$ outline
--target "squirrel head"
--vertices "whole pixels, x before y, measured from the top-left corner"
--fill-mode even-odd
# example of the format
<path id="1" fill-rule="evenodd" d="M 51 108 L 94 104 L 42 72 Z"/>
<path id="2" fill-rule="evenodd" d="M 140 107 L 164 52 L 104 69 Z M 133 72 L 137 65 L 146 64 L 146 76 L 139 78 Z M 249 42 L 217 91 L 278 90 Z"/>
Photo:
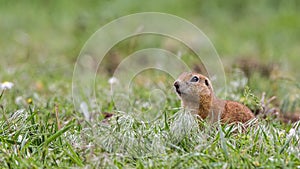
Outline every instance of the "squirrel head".
<path id="1" fill-rule="evenodd" d="M 205 76 L 201 74 L 190 72 L 183 72 L 174 83 L 174 85 L 176 92 L 183 102 L 183 104 L 186 103 L 190 102 L 199 103 L 200 99 L 205 97 L 208 98 L 213 97 L 213 89 L 210 80 Z"/>

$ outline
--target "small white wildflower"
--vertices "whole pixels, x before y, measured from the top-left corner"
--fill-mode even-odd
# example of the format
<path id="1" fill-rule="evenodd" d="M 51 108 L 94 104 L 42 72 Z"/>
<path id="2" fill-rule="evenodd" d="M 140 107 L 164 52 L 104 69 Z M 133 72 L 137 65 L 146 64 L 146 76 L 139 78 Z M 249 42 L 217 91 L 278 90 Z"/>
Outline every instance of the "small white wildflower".
<path id="1" fill-rule="evenodd" d="M 15 102 L 17 105 L 21 105 L 24 104 L 24 100 L 22 96 L 19 96 L 15 98 Z"/>
<path id="2" fill-rule="evenodd" d="M 15 85 L 11 82 L 6 81 L 2 83 L 0 83 L 0 88 L 3 90 L 10 89 Z"/>
<path id="3" fill-rule="evenodd" d="M 143 108 L 149 108 L 151 105 L 151 103 L 147 102 L 143 102 L 142 105 Z"/>
<path id="4" fill-rule="evenodd" d="M 117 78 L 113 77 L 111 77 L 108 81 L 109 84 L 112 85 L 118 83 L 119 81 Z"/>

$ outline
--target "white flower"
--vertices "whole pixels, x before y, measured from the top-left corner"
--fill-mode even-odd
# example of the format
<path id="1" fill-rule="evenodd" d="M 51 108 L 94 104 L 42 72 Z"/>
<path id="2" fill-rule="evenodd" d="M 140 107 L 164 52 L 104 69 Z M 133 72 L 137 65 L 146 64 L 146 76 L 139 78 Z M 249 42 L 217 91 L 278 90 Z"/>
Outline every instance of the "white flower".
<path id="1" fill-rule="evenodd" d="M 152 105 L 148 102 L 144 102 L 142 105 L 143 108 L 148 108 Z"/>
<path id="2" fill-rule="evenodd" d="M 113 77 L 111 77 L 108 81 L 109 84 L 111 85 L 117 83 L 118 83 L 119 80 L 117 78 Z"/>
<path id="3" fill-rule="evenodd" d="M 3 90 L 10 89 L 15 85 L 11 82 L 10 82 L 4 81 L 6 82 L 0 83 L 0 88 Z"/>
<path id="4" fill-rule="evenodd" d="M 24 103 L 24 100 L 22 96 L 19 96 L 15 98 L 15 103 L 18 105 L 20 105 Z"/>

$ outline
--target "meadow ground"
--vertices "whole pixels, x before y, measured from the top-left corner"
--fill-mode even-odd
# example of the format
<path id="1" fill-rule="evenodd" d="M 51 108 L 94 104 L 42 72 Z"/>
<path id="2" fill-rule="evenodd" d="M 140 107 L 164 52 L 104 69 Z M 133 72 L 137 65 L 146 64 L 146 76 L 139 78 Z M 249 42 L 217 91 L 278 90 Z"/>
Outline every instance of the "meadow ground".
<path id="1" fill-rule="evenodd" d="M 300 87 L 298 70 L 300 61 L 300 4 L 297 0 L 278 1 L 264 0 L 259 2 L 230 0 L 225 2 L 219 0 L 212 2 L 197 1 L 189 2 L 177 0 L 173 1 L 89 1 L 82 3 L 78 1 L 52 1 L 14 2 L 4 0 L 0 2 L 0 47 L 0 78 L 1 88 L 5 83 L 9 89 L 9 81 L 14 84 L 10 89 L 0 91 L 0 168 L 63 168 L 76 167 L 99 168 L 253 168 L 300 168 L 300 122 L 291 116 L 300 112 Z M 111 98 L 109 79 L 116 65 L 111 59 L 104 60 L 97 75 L 95 90 L 101 109 L 93 109 L 94 103 L 87 103 L 91 108 L 83 114 L 73 107 L 72 84 L 73 72 L 77 57 L 88 38 L 102 26 L 119 17 L 133 13 L 146 11 L 166 12 L 187 19 L 203 31 L 212 42 L 220 56 L 226 72 L 228 98 L 242 102 L 259 114 L 259 119 L 249 122 L 250 127 L 214 124 L 196 121 L 193 116 L 180 110 L 180 102 L 172 88 L 173 79 L 162 72 L 146 71 L 135 77 L 133 89 L 136 97 L 131 100 L 136 106 L 126 112 L 117 110 Z M 107 57 L 119 61 L 136 50 L 151 47 L 162 48 L 169 45 L 158 41 L 161 37 L 147 36 L 125 40 L 115 46 Z M 159 116 L 155 121 L 147 122 L 135 114 L 151 113 L 149 102 L 149 91 L 154 85 L 165 94 L 165 105 L 159 109 Z M 191 68 L 196 69 L 199 62 L 195 62 L 191 53 L 182 53 L 184 60 Z M 105 117 L 101 112 L 115 113 L 108 121 L 103 121 Z M 289 120 L 295 121 L 291 123 L 282 122 Z M 277 96 L 273 101 L 272 96 Z"/>

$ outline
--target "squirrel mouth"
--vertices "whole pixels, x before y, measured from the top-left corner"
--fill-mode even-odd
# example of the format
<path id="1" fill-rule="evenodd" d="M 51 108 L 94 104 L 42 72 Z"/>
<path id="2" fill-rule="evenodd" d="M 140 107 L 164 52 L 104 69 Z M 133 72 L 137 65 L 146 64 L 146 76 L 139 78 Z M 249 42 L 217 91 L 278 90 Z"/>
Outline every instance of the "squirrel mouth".
<path id="1" fill-rule="evenodd" d="M 179 88 L 176 88 L 176 92 L 177 92 L 180 97 L 182 93 L 180 92 Z"/>
<path id="2" fill-rule="evenodd" d="M 179 88 L 180 88 L 179 82 L 177 81 L 175 81 L 174 86 L 176 90 L 176 92 L 177 92 L 180 97 L 182 93 L 181 92 Z"/>

